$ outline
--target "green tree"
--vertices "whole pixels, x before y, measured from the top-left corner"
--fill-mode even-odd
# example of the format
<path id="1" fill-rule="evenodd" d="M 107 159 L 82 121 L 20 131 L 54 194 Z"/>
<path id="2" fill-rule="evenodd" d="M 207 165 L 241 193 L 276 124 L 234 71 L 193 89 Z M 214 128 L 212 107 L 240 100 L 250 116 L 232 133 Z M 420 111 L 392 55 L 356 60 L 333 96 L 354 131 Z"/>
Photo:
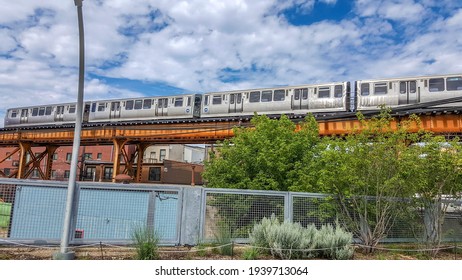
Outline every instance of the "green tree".
<path id="1" fill-rule="evenodd" d="M 429 247 L 438 248 L 441 242 L 443 235 L 443 225 L 447 209 L 450 203 L 459 198 L 462 190 L 461 148 L 458 137 L 449 141 L 443 137 L 427 134 L 423 136 L 420 142 L 410 146 L 402 156 L 408 162 L 412 162 L 403 171 L 403 175 L 408 183 L 408 186 L 413 188 L 418 198 L 418 204 L 423 210 L 424 240 Z M 437 250 L 432 251 L 436 254 Z"/>
<path id="2" fill-rule="evenodd" d="M 357 236 L 366 247 L 367 251 L 373 251 L 379 241 L 385 237 L 393 225 L 397 217 L 404 212 L 408 203 L 403 203 L 403 199 L 411 197 L 414 193 L 408 188 L 399 171 L 405 163 L 400 156 L 406 149 L 408 144 L 417 134 L 408 133 L 407 129 L 408 123 L 392 127 L 393 120 L 388 111 L 384 109 L 379 116 L 367 121 L 360 115 L 358 115 L 362 125 L 361 130 L 355 131 L 343 138 L 325 138 L 318 146 L 318 152 L 315 160 L 310 159 L 306 162 L 301 162 L 299 181 L 293 184 L 293 190 L 317 192 L 332 194 L 331 201 L 335 202 L 335 209 L 347 228 Z M 317 183 L 303 184 L 310 178 L 317 178 Z"/>
<path id="3" fill-rule="evenodd" d="M 283 116 L 278 120 L 271 119 L 266 116 L 255 116 L 251 119 L 252 128 L 238 128 L 234 130 L 235 135 L 232 139 L 224 141 L 217 149 L 217 154 L 212 154 L 210 162 L 206 162 L 203 176 L 207 182 L 207 187 L 222 188 L 237 188 L 242 189 L 287 191 L 293 182 L 294 168 L 301 159 L 309 155 L 319 141 L 317 121 L 310 115 L 297 127 L 287 116 Z"/>

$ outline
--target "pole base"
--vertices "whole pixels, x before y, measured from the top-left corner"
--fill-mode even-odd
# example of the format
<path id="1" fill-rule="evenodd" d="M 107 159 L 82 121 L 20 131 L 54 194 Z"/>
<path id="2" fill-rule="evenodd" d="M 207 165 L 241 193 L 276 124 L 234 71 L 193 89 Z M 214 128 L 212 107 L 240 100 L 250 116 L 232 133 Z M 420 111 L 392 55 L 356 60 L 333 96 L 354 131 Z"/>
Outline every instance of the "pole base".
<path id="1" fill-rule="evenodd" d="M 58 252 L 53 254 L 53 260 L 74 260 L 75 258 L 75 252 L 70 252 L 64 253 Z"/>

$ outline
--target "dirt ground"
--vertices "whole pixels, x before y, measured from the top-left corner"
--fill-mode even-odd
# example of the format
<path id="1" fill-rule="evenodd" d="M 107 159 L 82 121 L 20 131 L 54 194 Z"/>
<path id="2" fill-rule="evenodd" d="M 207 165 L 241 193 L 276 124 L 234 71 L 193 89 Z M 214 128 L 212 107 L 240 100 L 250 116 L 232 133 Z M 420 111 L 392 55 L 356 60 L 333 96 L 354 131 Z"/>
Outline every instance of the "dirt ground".
<path id="1" fill-rule="evenodd" d="M 429 260 L 433 259 L 442 260 L 462 260 L 462 245 L 457 250 L 451 249 L 440 251 L 434 258 L 425 251 L 415 246 L 398 244 L 396 245 L 389 245 L 382 247 L 371 254 L 365 254 L 361 248 L 356 248 L 353 257 L 354 260 Z M 213 247 L 201 248 L 177 246 L 178 247 L 159 247 L 160 260 L 244 260 L 243 253 L 247 247 L 245 246 L 235 246 L 232 256 L 224 256 L 219 254 Z M 135 256 L 135 249 L 131 247 L 115 246 L 103 245 L 88 247 L 73 248 L 77 260 L 133 260 Z M 51 260 L 53 254 L 59 252 L 59 247 L 45 248 L 0 246 L 0 260 Z M 272 259 L 271 255 L 260 255 L 256 259 Z"/>

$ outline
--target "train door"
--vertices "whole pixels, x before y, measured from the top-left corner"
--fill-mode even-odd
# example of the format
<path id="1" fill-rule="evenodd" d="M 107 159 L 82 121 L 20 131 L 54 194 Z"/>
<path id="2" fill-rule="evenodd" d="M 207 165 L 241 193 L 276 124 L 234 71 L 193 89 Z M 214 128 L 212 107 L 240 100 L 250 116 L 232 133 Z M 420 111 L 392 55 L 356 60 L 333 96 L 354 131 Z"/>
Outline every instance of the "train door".
<path id="1" fill-rule="evenodd" d="M 292 108 L 293 110 L 308 109 L 308 88 L 302 88 L 300 89 L 294 89 L 292 100 Z"/>
<path id="2" fill-rule="evenodd" d="M 57 122 L 63 121 L 64 115 L 64 106 L 57 106 L 56 109 L 54 120 Z"/>
<path id="3" fill-rule="evenodd" d="M 193 116 L 194 117 L 199 118 L 201 114 L 201 110 L 202 96 L 200 95 L 195 95 L 194 98 Z"/>
<path id="4" fill-rule="evenodd" d="M 110 119 L 113 119 L 120 118 L 121 109 L 120 102 L 118 101 L 114 102 L 111 102 Z"/>
<path id="5" fill-rule="evenodd" d="M 243 111 L 242 94 L 243 93 L 233 93 L 229 95 L 229 113 L 239 113 Z"/>
<path id="6" fill-rule="evenodd" d="M 167 116 L 168 98 L 159 98 L 157 101 L 157 105 L 155 114 L 157 115 L 155 116 Z"/>
<path id="7" fill-rule="evenodd" d="M 20 122 L 21 124 L 23 123 L 27 123 L 28 121 L 28 109 L 22 109 L 21 112 Z"/>
<path id="8" fill-rule="evenodd" d="M 85 104 L 84 107 L 83 118 L 83 122 L 86 123 L 87 123 L 89 119 L 90 109 L 90 104 Z"/>
<path id="9" fill-rule="evenodd" d="M 399 105 L 406 104 L 414 104 L 418 102 L 419 100 L 419 91 L 416 85 L 416 81 L 400 81 L 399 84 L 399 99 L 398 103 Z"/>

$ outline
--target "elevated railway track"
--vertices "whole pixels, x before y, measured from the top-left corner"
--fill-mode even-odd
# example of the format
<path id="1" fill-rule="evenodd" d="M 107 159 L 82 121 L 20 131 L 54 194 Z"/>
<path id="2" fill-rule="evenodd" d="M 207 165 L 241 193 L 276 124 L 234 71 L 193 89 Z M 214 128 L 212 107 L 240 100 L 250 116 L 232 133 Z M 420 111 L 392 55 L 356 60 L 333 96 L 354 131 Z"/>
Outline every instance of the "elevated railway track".
<path id="1" fill-rule="evenodd" d="M 99 123 L 83 124 L 81 138 L 81 146 L 114 145 L 113 171 L 113 180 L 121 172 L 127 172 L 127 170 L 120 171 L 120 163 L 122 159 L 131 168 L 137 166 L 134 178 L 138 183 L 141 179 L 141 173 L 143 162 L 143 154 L 147 147 L 156 144 L 211 144 L 232 137 L 234 127 L 249 127 L 251 116 L 246 117 L 224 118 L 167 120 L 155 121 L 135 121 L 115 123 Z M 50 179 L 52 168 L 52 156 L 58 146 L 69 146 L 73 144 L 74 124 L 55 126 L 50 125 L 18 128 L 6 128 L 0 129 L 0 147 L 11 147 L 16 152 L 20 152 L 18 169 L 7 177 L 26 178 L 34 168 L 38 169 L 41 179 Z M 441 103 L 416 106 L 412 105 L 400 108 L 391 112 L 395 118 L 392 124 L 393 128 L 400 122 L 407 119 L 411 114 L 415 114 L 421 119 L 421 126 L 412 128 L 416 131 L 421 129 L 449 137 L 462 135 L 462 112 L 456 107 L 440 107 L 445 104 Z M 319 114 L 315 115 L 319 125 L 319 132 L 321 136 L 342 136 L 361 126 L 355 113 L 348 113 L 341 113 Z M 129 155 L 124 148 L 127 144 L 136 146 L 135 154 Z M 46 147 L 40 155 L 33 155 L 31 147 Z M 303 120 L 305 116 L 301 115 L 291 115 L 289 116 L 295 123 Z M 362 112 L 367 117 L 376 115 L 378 111 Z M 7 159 L 8 155 L 0 155 L 0 163 Z M 276 118 L 280 117 L 275 115 L 269 117 Z M 5 176 L 0 170 L 0 176 Z M 28 154 L 30 159 L 26 159 Z"/>

